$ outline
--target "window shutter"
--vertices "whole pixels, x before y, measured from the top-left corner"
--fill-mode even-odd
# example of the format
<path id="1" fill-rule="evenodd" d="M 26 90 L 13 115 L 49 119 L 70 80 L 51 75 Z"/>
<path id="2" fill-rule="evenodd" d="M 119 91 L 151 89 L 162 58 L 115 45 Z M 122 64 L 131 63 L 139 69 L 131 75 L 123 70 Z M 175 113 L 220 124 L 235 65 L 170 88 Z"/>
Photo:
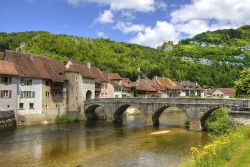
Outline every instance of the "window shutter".
<path id="1" fill-rule="evenodd" d="M 1 77 L 1 83 L 4 83 L 4 77 Z"/>
<path id="2" fill-rule="evenodd" d="M 33 90 L 32 94 L 32 98 L 35 98 L 35 92 Z"/>
<path id="3" fill-rule="evenodd" d="M 9 77 L 9 83 L 12 83 L 12 77 Z"/>
<path id="4" fill-rule="evenodd" d="M 21 98 L 23 98 L 24 94 L 23 90 L 22 92 L 21 90 Z"/>
<path id="5" fill-rule="evenodd" d="M 3 95 L 3 90 L 1 90 L 0 96 L 2 99 Z"/>
<path id="6" fill-rule="evenodd" d="M 9 92 L 9 98 L 13 97 L 12 96 L 12 92 L 10 90 Z"/>

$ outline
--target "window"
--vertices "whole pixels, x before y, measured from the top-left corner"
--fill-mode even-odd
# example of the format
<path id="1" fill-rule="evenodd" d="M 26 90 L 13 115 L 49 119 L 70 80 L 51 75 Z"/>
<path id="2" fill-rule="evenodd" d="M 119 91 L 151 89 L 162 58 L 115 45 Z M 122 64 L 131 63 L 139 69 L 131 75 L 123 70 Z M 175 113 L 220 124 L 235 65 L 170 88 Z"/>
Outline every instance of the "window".
<path id="1" fill-rule="evenodd" d="M 32 85 L 32 79 L 21 79 L 20 81 L 21 85 L 29 86 Z"/>
<path id="2" fill-rule="evenodd" d="M 46 109 L 48 109 L 48 105 L 46 105 Z"/>
<path id="3" fill-rule="evenodd" d="M 34 109 L 34 103 L 29 103 L 29 109 Z"/>
<path id="4" fill-rule="evenodd" d="M 19 103 L 19 109 L 24 109 L 24 103 Z"/>
<path id="5" fill-rule="evenodd" d="M 10 108 L 10 105 L 7 105 L 7 108 Z"/>
<path id="6" fill-rule="evenodd" d="M 33 91 L 21 91 L 21 98 L 35 98 L 35 92 Z"/>
<path id="7" fill-rule="evenodd" d="M 5 84 L 9 84 L 12 83 L 12 78 L 10 77 L 1 77 L 1 83 Z"/>
<path id="8" fill-rule="evenodd" d="M 3 98 L 11 98 L 11 93 L 13 93 L 9 90 L 1 90 L 1 92 L 0 97 Z"/>
<path id="9" fill-rule="evenodd" d="M 46 94 L 47 99 L 50 95 L 50 92 L 47 91 Z"/>
<path id="10" fill-rule="evenodd" d="M 50 81 L 48 80 L 47 79 L 45 83 L 47 87 L 48 86 L 50 85 Z"/>

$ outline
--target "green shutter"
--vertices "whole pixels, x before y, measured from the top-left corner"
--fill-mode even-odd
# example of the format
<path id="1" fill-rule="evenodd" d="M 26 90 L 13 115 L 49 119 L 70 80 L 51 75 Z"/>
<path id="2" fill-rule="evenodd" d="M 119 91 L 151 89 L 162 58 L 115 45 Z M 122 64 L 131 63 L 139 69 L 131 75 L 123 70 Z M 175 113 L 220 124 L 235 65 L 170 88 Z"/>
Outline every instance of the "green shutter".
<path id="1" fill-rule="evenodd" d="M 32 98 L 35 98 L 35 92 L 33 90 L 32 94 Z"/>

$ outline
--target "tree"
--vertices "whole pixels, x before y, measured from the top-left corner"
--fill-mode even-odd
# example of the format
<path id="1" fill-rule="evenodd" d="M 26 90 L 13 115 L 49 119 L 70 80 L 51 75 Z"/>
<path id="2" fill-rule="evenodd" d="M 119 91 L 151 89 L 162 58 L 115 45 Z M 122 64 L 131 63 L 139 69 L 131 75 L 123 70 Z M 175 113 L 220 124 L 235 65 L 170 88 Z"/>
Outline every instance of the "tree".
<path id="1" fill-rule="evenodd" d="M 236 91 L 236 96 L 239 97 L 250 97 L 250 69 L 248 68 L 249 69 L 245 69 L 241 72 L 240 77 L 237 81 L 234 82 Z"/>

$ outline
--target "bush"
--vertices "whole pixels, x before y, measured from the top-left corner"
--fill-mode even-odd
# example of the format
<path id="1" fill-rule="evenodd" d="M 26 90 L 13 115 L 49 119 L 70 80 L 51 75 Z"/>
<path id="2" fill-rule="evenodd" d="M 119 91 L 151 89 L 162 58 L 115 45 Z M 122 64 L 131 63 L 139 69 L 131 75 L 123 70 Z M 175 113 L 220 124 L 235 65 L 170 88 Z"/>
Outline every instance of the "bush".
<path id="1" fill-rule="evenodd" d="M 240 127 L 235 131 L 226 135 L 218 137 L 215 141 L 211 143 L 206 145 L 202 148 L 203 147 L 193 147 L 191 148 L 191 152 L 192 158 L 187 162 L 181 165 L 181 166 L 186 167 L 216 167 L 225 166 L 226 164 L 231 158 L 236 149 L 244 142 L 248 139 L 250 138 L 249 133 L 250 135 L 250 127 Z"/>
<path id="2" fill-rule="evenodd" d="M 63 115 L 60 116 L 58 115 L 55 120 L 55 122 L 59 124 L 66 123 L 80 122 L 81 121 L 79 117 L 75 116 L 71 116 L 67 114 Z"/>
<path id="3" fill-rule="evenodd" d="M 229 115 L 229 110 L 225 109 L 221 108 L 223 109 L 218 109 L 212 113 L 210 115 L 206 121 L 205 124 L 207 130 L 213 134 L 211 135 L 219 136 L 227 134 L 231 132 L 236 126 L 233 120 Z"/>

